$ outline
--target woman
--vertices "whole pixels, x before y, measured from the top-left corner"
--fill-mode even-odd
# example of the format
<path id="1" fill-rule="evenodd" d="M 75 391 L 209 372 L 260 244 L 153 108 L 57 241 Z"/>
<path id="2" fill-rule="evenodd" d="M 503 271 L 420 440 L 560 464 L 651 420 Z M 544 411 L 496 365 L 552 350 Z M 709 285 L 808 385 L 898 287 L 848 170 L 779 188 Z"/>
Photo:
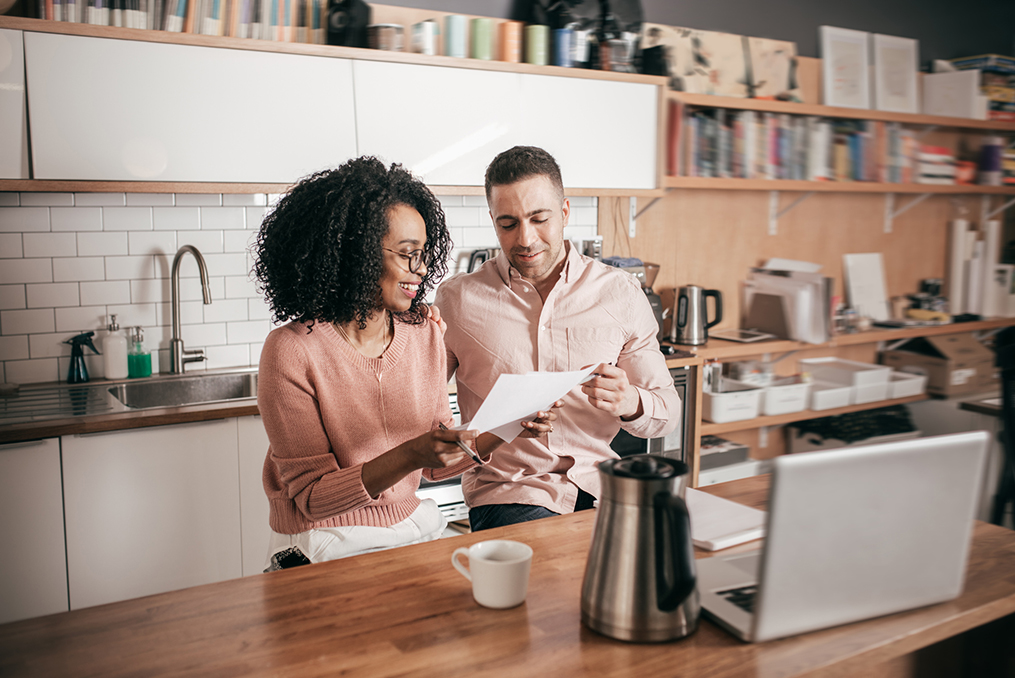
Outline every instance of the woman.
<path id="1" fill-rule="evenodd" d="M 456 476 L 475 464 L 457 443 L 462 441 L 486 457 L 502 442 L 491 434 L 439 429 L 453 423 L 447 395 L 445 351 L 437 313 L 432 321 L 424 297 L 445 273 L 451 244 L 441 206 L 425 185 L 398 164 L 387 168 L 376 158 L 362 157 L 304 179 L 282 198 L 263 222 L 255 247 L 254 271 L 264 289 L 275 321 L 289 323 L 270 332 L 260 356 L 258 403 L 270 444 L 262 477 L 270 505 L 269 570 L 439 538 L 447 524 L 433 500 L 420 501 L 415 494 L 422 474 L 434 481 Z M 527 426 L 530 436 L 549 432 L 557 415 L 546 412 Z"/>

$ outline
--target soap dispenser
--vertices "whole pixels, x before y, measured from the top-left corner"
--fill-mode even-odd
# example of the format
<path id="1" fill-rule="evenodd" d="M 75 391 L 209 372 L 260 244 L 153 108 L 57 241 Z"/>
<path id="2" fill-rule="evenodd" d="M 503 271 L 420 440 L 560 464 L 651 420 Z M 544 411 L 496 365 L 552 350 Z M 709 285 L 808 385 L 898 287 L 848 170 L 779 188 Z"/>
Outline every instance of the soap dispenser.
<path id="1" fill-rule="evenodd" d="M 130 340 L 130 345 L 128 357 L 128 370 L 130 378 L 147 377 L 152 375 L 151 353 L 144 348 L 144 332 L 143 328 L 139 326 L 129 328 Z"/>
<path id="2" fill-rule="evenodd" d="M 111 314 L 108 328 L 108 333 L 103 340 L 104 370 L 105 379 L 122 379 L 128 377 L 127 340 L 119 330 L 116 314 Z"/>
<path id="3" fill-rule="evenodd" d="M 64 342 L 72 346 L 72 353 L 67 382 L 71 384 L 84 383 L 89 382 L 89 377 L 83 354 L 83 347 L 87 346 L 97 355 L 101 355 L 92 342 L 92 337 L 95 333 L 91 331 L 79 334 Z"/>

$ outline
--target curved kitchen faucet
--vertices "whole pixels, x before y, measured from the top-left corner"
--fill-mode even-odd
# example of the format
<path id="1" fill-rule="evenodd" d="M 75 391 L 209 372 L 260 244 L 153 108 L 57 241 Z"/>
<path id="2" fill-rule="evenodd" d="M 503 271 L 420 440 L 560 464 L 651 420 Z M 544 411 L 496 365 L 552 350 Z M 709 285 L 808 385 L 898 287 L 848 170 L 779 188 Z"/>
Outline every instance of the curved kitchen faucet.
<path id="1" fill-rule="evenodd" d="M 203 349 L 185 350 L 181 334 L 179 285 L 180 287 L 180 265 L 184 254 L 191 253 L 197 262 L 202 283 L 203 301 L 205 305 L 212 303 L 207 269 L 205 261 L 198 249 L 191 245 L 184 245 L 179 248 L 172 263 L 171 276 L 172 337 L 170 343 L 171 365 L 171 373 L 179 374 L 184 372 L 184 363 L 197 362 L 207 360 Z"/>

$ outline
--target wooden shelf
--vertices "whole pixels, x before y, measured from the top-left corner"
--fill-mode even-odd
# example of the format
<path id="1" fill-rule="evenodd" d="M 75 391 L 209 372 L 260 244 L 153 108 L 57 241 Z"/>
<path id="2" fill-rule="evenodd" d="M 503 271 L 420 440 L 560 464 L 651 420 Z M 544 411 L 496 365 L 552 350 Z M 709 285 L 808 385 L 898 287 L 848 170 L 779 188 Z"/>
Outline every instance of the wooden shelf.
<path id="1" fill-rule="evenodd" d="M 795 422 L 867 410 L 925 400 L 930 397 L 925 394 L 907 397 L 854 405 L 844 407 L 818 411 L 812 410 L 804 410 L 799 412 L 770 416 L 763 416 L 751 419 L 724 423 L 712 423 L 703 420 L 698 431 L 699 435 L 718 435 L 724 433 L 754 429 L 762 427 L 782 425 Z"/>
<path id="2" fill-rule="evenodd" d="M 743 343 L 713 339 L 706 344 L 699 347 L 677 346 L 684 350 L 690 350 L 696 354 L 696 358 L 668 359 L 667 364 L 671 366 L 699 364 L 705 360 L 727 360 L 769 354 L 805 350 L 813 350 L 894 341 L 916 337 L 935 336 L 1000 329 L 1015 325 L 1015 317 L 1011 318 L 999 318 L 981 321 L 898 329 L 876 329 L 858 333 L 837 335 L 828 342 L 820 344 L 812 344 L 788 340 L 778 340 Z"/>
<path id="3" fill-rule="evenodd" d="M 886 183 L 851 181 L 822 181 L 687 177 L 668 176 L 664 178 L 664 188 L 704 189 L 746 191 L 751 190 L 770 191 L 873 193 L 988 194 L 1015 195 L 1015 185 L 997 186 L 986 186 L 959 184 L 951 185 Z"/>
<path id="4" fill-rule="evenodd" d="M 1015 122 L 1010 122 L 890 112 L 868 109 L 859 109 L 759 99 L 749 99 L 668 91 L 668 98 L 691 106 L 734 109 L 836 118 L 858 119 L 900 123 L 904 124 L 978 130 L 1004 131 L 1015 132 Z"/>

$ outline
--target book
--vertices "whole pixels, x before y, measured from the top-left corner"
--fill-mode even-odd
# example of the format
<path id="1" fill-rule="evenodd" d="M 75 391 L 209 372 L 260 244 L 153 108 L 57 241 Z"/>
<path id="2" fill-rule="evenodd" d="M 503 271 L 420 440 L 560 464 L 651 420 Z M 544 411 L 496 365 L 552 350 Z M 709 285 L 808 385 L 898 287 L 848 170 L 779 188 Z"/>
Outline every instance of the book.
<path id="1" fill-rule="evenodd" d="M 692 542 L 696 547 L 711 551 L 720 550 L 750 541 L 762 538 L 765 533 L 766 512 L 756 509 L 698 490 L 687 488 L 685 498 L 690 517 Z"/>

